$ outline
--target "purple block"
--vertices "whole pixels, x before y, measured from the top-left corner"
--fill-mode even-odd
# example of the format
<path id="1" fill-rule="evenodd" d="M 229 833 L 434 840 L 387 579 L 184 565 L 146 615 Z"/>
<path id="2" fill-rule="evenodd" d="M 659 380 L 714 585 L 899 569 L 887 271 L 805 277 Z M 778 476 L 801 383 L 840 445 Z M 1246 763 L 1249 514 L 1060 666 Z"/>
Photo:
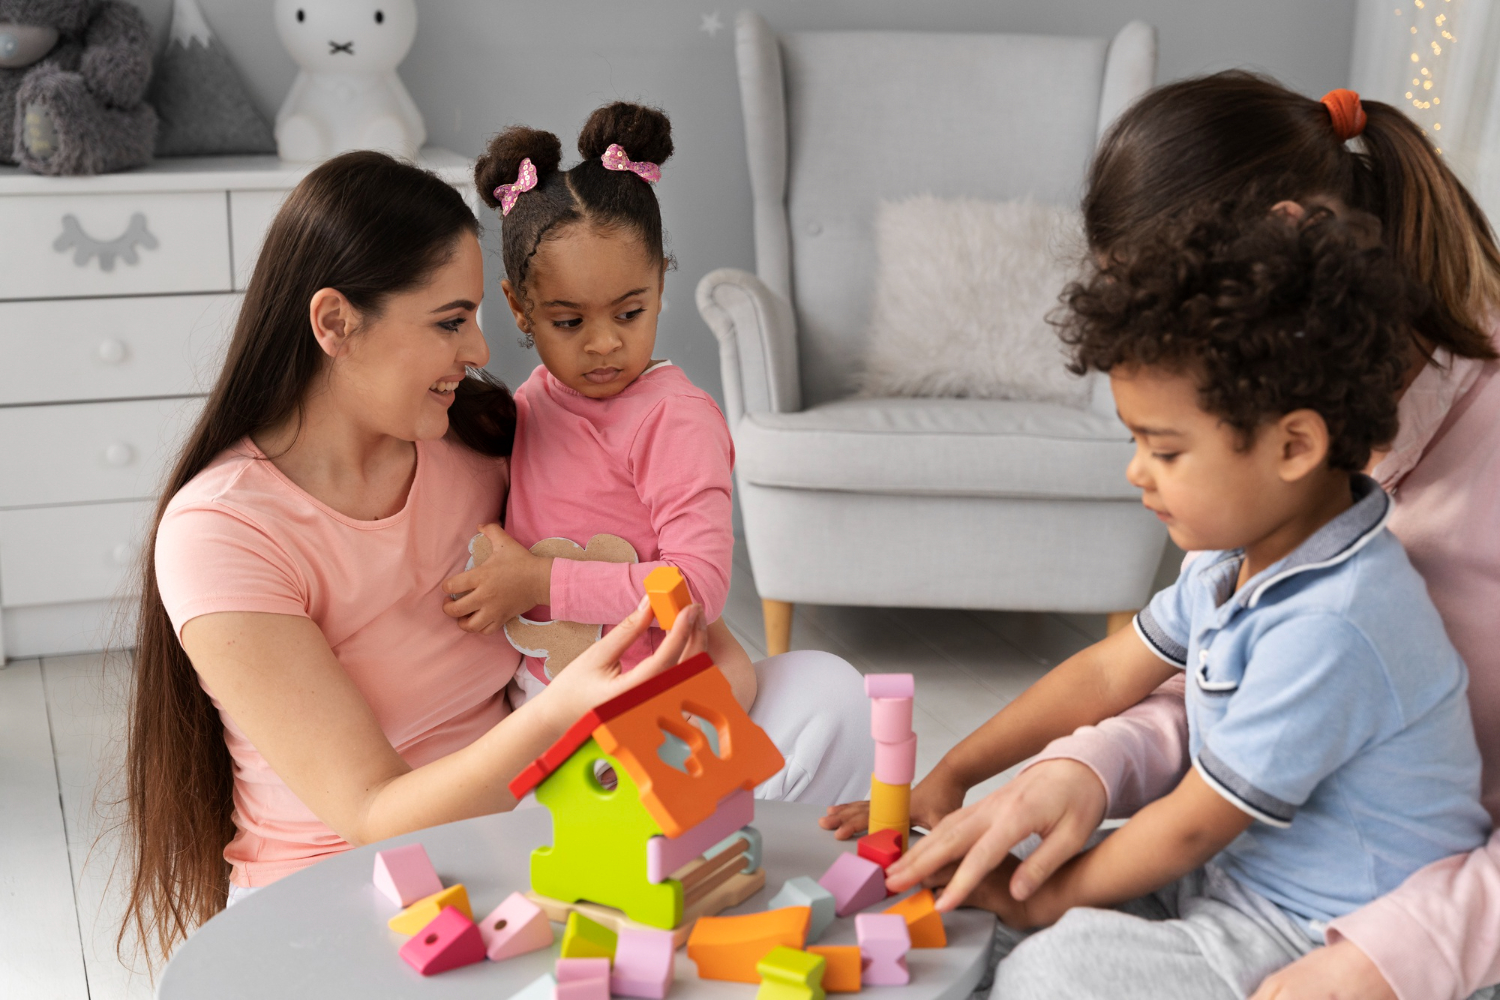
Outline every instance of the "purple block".
<path id="1" fill-rule="evenodd" d="M 885 872 L 880 866 L 869 860 L 852 853 L 841 854 L 817 882 L 834 896 L 836 916 L 843 917 L 886 899 Z"/>
<path id="2" fill-rule="evenodd" d="M 862 962 L 861 984 L 868 986 L 893 986 L 906 985 L 911 980 L 905 957 L 911 946 L 909 931 L 904 917 L 899 914 L 876 913 L 858 915 L 854 918 Z"/>
<path id="3" fill-rule="evenodd" d="M 875 698 L 871 700 L 871 728 L 872 736 L 877 743 L 899 743 L 913 736 L 912 724 L 913 716 L 913 698 Z"/>
<path id="4" fill-rule="evenodd" d="M 422 844 L 415 843 L 378 852 L 375 859 L 373 878 L 375 886 L 386 896 L 402 908 L 442 890 L 443 886 Z"/>
<path id="5" fill-rule="evenodd" d="M 864 679 L 866 696 L 873 698 L 914 698 L 914 676 L 909 673 L 898 674 L 894 673 L 885 674 L 867 674 Z"/>
<path id="6" fill-rule="evenodd" d="M 606 958 L 558 958 L 555 969 L 556 985 L 554 995 L 556 1000 L 609 1000 L 610 991 L 610 960 Z"/>
<path id="7" fill-rule="evenodd" d="M 552 925 L 543 911 L 521 893 L 513 893 L 478 924 L 488 958 L 493 961 L 499 961 L 549 946 L 555 941 Z"/>
<path id="8" fill-rule="evenodd" d="M 672 933 L 664 930 L 624 929 L 619 932 L 615 959 L 610 976 L 610 992 L 615 996 L 642 998 L 646 1000 L 663 1000 L 673 980 L 675 953 Z"/>

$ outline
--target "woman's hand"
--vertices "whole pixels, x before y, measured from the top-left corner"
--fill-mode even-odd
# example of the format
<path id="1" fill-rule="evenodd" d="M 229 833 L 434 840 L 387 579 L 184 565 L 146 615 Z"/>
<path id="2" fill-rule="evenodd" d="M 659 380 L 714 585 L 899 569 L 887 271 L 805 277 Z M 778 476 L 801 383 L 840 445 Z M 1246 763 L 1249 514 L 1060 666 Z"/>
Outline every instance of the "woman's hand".
<path id="1" fill-rule="evenodd" d="M 910 805 L 910 821 L 913 826 L 919 826 L 929 830 L 934 829 L 942 819 L 962 806 L 967 788 L 940 765 L 913 788 Z M 833 830 L 837 840 L 844 840 L 862 833 L 868 828 L 869 801 L 860 801 L 830 806 L 819 824 L 823 829 Z"/>
<path id="2" fill-rule="evenodd" d="M 1082 849 L 1103 818 L 1107 800 L 1105 788 L 1093 771 L 1077 761 L 1058 759 L 1037 763 L 979 802 L 950 813 L 888 871 L 887 886 L 893 893 L 902 891 L 958 863 L 936 904 L 943 913 L 956 908 L 1010 857 L 1011 848 L 1035 832 L 1043 837 L 1042 843 L 1025 861 L 1018 863 L 1008 885 L 1009 896 L 1024 903 L 1062 865 Z"/>
<path id="3" fill-rule="evenodd" d="M 512 618 L 534 607 L 550 603 L 551 557 L 537 556 L 512 538 L 497 524 L 486 524 L 478 529 L 488 543 L 488 554 L 476 550 L 474 567 L 442 582 L 444 593 L 460 596 L 443 603 L 444 614 L 459 620 L 459 627 L 467 632 L 491 635 Z"/>
<path id="4" fill-rule="evenodd" d="M 617 626 L 568 664 L 535 700 L 547 707 L 560 731 L 594 707 L 617 696 L 707 648 L 707 632 L 701 604 L 693 604 L 679 613 L 673 627 L 654 653 L 627 671 L 620 662 L 621 655 L 650 627 L 653 617 L 648 598 L 643 597 L 636 610 Z"/>
<path id="5" fill-rule="evenodd" d="M 1371 959 L 1353 943 L 1345 939 L 1325 947 L 1319 948 L 1264 979 L 1250 1000 L 1396 1000 L 1395 992 Z"/>

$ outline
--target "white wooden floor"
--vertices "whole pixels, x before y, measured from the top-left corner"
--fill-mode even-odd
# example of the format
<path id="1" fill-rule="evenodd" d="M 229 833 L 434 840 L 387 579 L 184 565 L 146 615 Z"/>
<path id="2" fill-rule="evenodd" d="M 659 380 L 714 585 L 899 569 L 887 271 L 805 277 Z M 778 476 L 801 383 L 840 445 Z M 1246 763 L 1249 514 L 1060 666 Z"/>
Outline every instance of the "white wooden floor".
<path id="1" fill-rule="evenodd" d="M 116 846 L 106 832 L 123 728 L 123 662 L 106 663 L 98 654 L 13 662 L 0 671 L 0 1000 L 115 1000 L 151 997 L 149 979 L 120 964 L 113 949 L 120 908 L 119 883 L 110 884 Z M 913 672 L 917 679 L 918 774 L 924 774 L 962 736 L 979 725 L 1057 662 L 1103 635 L 1103 616 L 798 606 L 794 620 L 793 648 L 821 648 L 843 656 L 863 672 Z M 756 659 L 764 654 L 761 609 L 743 547 L 737 553 L 734 583 L 725 618 Z M 1002 776 L 976 788 L 971 797 L 982 794 L 1008 777 Z"/>

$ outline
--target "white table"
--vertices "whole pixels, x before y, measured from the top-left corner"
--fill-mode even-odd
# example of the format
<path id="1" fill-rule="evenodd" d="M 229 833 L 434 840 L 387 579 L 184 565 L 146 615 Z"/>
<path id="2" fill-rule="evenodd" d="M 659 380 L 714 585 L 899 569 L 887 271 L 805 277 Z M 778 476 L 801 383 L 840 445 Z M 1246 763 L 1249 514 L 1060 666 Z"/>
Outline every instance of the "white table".
<path id="1" fill-rule="evenodd" d="M 550 841 L 550 813 L 541 807 L 441 826 L 334 856 L 248 897 L 212 919 L 178 950 L 162 976 L 157 995 L 162 1000 L 360 997 L 487 998 L 502 1000 L 553 968 L 559 944 L 500 963 L 483 962 L 423 979 L 397 953 L 406 938 L 387 929 L 386 922 L 397 908 L 374 889 L 371 878 L 375 851 L 416 841 L 424 844 L 445 885 L 464 883 L 478 919 L 495 907 L 509 892 L 528 888 L 529 850 Z M 983 911 L 961 910 L 945 917 L 949 944 L 945 949 L 915 949 L 908 954 L 912 980 L 906 987 L 869 987 L 857 996 L 873 1000 L 963 1000 L 979 981 L 988 955 L 995 919 Z M 756 827 L 764 834 L 767 887 L 728 913 L 759 912 L 787 878 L 798 875 L 820 876 L 838 853 L 854 850 L 853 841 L 839 842 L 816 826 L 821 807 L 757 801 Z M 667 1000 L 752 1000 L 757 987 L 750 984 L 698 980 L 695 965 L 682 949 L 677 952 L 676 980 Z M 819 944 L 854 944 L 853 917 L 836 920 Z"/>

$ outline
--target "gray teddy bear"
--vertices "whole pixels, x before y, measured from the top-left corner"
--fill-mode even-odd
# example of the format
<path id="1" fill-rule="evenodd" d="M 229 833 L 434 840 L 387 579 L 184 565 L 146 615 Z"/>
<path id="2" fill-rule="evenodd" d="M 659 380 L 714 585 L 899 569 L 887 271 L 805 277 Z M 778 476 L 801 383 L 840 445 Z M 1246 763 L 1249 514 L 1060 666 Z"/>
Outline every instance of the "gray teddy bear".
<path id="1" fill-rule="evenodd" d="M 151 161 L 158 116 L 143 100 L 151 75 L 151 33 L 139 9 L 121 0 L 0 0 L 0 163 L 17 163 L 36 173 L 52 175 L 94 174 L 131 168 Z"/>

